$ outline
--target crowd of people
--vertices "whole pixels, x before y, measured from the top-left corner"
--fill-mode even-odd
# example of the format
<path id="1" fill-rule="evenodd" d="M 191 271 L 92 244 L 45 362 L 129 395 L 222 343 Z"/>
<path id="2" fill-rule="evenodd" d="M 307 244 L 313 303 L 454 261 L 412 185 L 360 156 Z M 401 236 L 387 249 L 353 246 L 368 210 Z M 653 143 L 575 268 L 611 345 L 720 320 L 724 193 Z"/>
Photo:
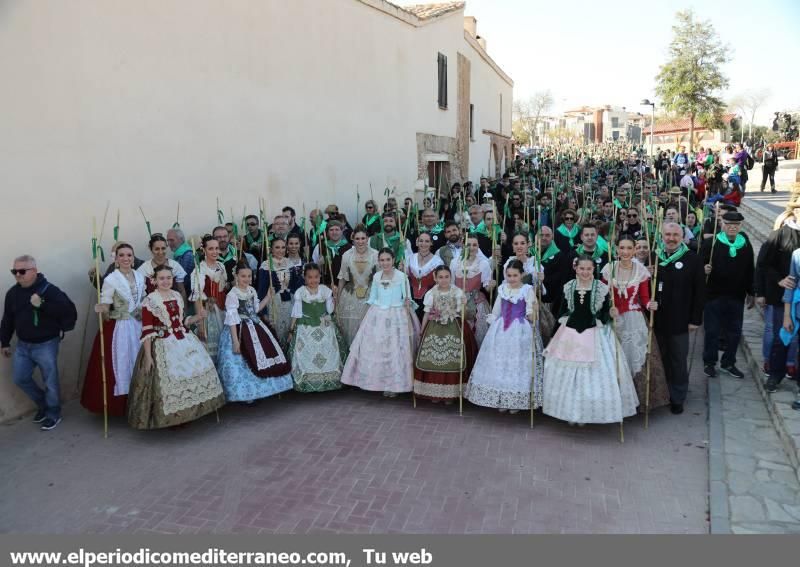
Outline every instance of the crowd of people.
<path id="1" fill-rule="evenodd" d="M 91 270 L 90 283 L 99 287 L 96 310 L 104 319 L 91 350 L 80 403 L 91 412 L 126 416 L 131 428 L 150 429 L 179 426 L 233 403 L 249 403 L 290 390 L 312 394 L 349 387 L 378 392 L 390 398 L 403 394 L 442 405 L 470 403 L 510 413 L 535 410 L 571 424 L 610 423 L 666 405 L 676 415 L 683 412 L 689 386 L 689 363 L 700 325 L 704 325 L 702 354 L 705 374 L 745 377 L 735 364 L 744 311 L 758 302 L 766 308 L 764 350 L 771 392 L 795 369 L 800 271 L 800 196 L 795 197 L 756 259 L 737 207 L 746 190 L 749 155 L 744 149 L 657 152 L 653 159 L 624 142 L 599 145 L 549 147 L 516 158 L 500 179 L 451 184 L 402 201 L 387 190 L 385 202 L 367 200 L 361 218 L 351 223 L 336 205 L 313 210 L 305 220 L 289 205 L 268 221 L 263 211 L 211 229 L 194 250 L 179 225 L 150 237 L 145 260 L 127 242 L 115 242 L 113 261 L 102 275 Z M 32 255 L 18 256 L 12 270 L 17 282 L 6 295 L 0 334 L 3 355 L 11 356 L 11 336 L 18 335 L 13 363 L 14 381 L 38 406 L 34 421 L 51 430 L 61 421 L 57 360 L 60 337 L 75 325 L 75 307 L 66 295 L 41 274 Z M 34 367 L 41 368 L 44 389 L 33 380 Z"/>

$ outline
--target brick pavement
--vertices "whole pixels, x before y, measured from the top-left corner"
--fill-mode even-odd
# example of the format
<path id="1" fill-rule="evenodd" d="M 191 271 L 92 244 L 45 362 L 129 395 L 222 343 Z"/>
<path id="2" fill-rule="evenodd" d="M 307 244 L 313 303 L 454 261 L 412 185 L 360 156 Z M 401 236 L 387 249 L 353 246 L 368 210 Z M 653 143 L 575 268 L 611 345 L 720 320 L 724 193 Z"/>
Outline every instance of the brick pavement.
<path id="1" fill-rule="evenodd" d="M 123 421 L 111 420 L 111 437 L 102 439 L 102 419 L 86 414 L 75 402 L 66 405 L 64 422 L 53 432 L 43 433 L 27 419 L 0 426 L 0 445 L 4 447 L 0 473 L 0 531 L 54 533 L 500 533 L 707 533 L 708 501 L 706 387 L 697 361 L 686 414 L 676 417 L 663 408 L 654 412 L 646 432 L 639 417 L 626 422 L 624 445 L 619 443 L 617 425 L 577 428 L 537 415 L 537 427 L 530 431 L 526 414 L 510 416 L 466 404 L 463 418 L 454 409 L 422 402 L 413 410 L 409 398 L 388 399 L 354 390 L 317 395 L 289 394 L 248 407 L 234 404 L 223 408 L 219 425 L 212 416 L 178 430 L 143 432 L 131 431 Z"/>

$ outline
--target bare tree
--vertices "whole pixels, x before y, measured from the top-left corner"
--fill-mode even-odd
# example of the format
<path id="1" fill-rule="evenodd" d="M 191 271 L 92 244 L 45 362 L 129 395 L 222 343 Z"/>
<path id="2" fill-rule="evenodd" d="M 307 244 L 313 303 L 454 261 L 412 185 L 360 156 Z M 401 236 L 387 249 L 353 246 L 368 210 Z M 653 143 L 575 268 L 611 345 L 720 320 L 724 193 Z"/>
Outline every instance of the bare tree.
<path id="1" fill-rule="evenodd" d="M 542 116 L 552 108 L 554 101 L 552 93 L 548 90 L 535 92 L 531 97 L 526 100 L 520 100 L 514 101 L 512 109 L 515 128 L 518 132 L 525 135 L 528 139 L 529 145 L 533 147 L 535 140 L 537 126 L 541 120 Z"/>
<path id="2" fill-rule="evenodd" d="M 735 111 L 742 116 L 742 134 L 744 131 L 744 123 L 747 119 L 749 123 L 748 138 L 752 139 L 752 133 L 755 116 L 760 108 L 771 96 L 771 90 L 768 88 L 761 88 L 747 91 L 732 98 L 729 104 L 729 108 Z"/>

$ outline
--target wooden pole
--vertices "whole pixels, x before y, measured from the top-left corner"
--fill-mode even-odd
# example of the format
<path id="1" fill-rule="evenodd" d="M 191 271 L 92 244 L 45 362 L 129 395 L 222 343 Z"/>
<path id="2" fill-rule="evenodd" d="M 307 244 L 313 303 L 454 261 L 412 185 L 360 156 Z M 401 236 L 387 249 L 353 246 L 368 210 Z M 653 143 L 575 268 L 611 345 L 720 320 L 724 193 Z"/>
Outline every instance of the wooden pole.
<path id="1" fill-rule="evenodd" d="M 654 311 L 650 311 L 649 316 L 648 331 L 647 354 L 646 382 L 645 395 L 645 430 L 649 427 L 650 392 L 651 378 L 651 355 L 654 326 Z M 658 268 L 659 264 L 656 257 L 654 269 L 654 275 L 651 293 L 651 301 L 655 301 L 656 297 L 658 278 Z M 658 210 L 653 212 L 658 214 L 656 221 L 656 232 L 660 231 L 663 214 Z"/>
<path id="2" fill-rule="evenodd" d="M 610 286 L 610 291 L 611 307 L 615 307 L 615 299 L 614 282 L 616 265 L 613 261 L 612 250 L 616 227 L 616 222 L 612 229 L 611 238 L 608 247 L 609 264 L 611 265 Z M 620 365 L 619 356 L 619 345 L 616 328 L 616 318 L 612 317 L 612 339 L 614 342 L 616 373 L 617 379 L 621 395 Z M 620 427 L 620 443 L 624 443 L 624 417 L 621 416 Z M 617 207 L 615 203 L 614 207 L 613 218 L 616 219 L 617 213 Z"/>
<path id="3" fill-rule="evenodd" d="M 105 359 L 105 342 L 103 328 L 103 320 L 102 313 L 98 313 L 98 319 L 100 343 L 101 375 L 103 406 L 104 438 L 108 438 L 108 417 L 107 382 Z M 96 219 L 93 217 L 93 240 L 95 244 L 93 247 L 93 253 L 95 265 L 95 282 L 97 290 L 97 304 L 100 305 L 101 297 L 99 258 L 97 252 L 97 234 Z"/>
<path id="4" fill-rule="evenodd" d="M 463 374 L 466 361 L 466 357 L 464 339 L 464 326 L 466 323 L 465 317 L 466 303 L 466 276 L 467 268 L 466 261 L 469 256 L 467 249 L 469 230 L 465 228 L 464 242 L 461 261 L 462 265 L 462 282 L 464 297 L 462 304 L 461 333 L 461 345 L 462 355 L 461 366 L 459 374 L 459 415 L 463 417 Z"/>

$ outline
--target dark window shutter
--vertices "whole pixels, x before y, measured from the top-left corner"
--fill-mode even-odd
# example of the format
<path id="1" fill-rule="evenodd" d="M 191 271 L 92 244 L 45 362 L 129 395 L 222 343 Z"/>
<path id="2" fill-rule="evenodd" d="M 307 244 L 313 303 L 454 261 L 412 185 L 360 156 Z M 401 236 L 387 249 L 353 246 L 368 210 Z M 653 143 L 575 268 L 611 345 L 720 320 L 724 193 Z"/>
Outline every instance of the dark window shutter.
<path id="1" fill-rule="evenodd" d="M 438 105 L 442 108 L 447 108 L 447 101 L 448 97 L 447 88 L 447 58 L 443 53 L 438 53 Z"/>

